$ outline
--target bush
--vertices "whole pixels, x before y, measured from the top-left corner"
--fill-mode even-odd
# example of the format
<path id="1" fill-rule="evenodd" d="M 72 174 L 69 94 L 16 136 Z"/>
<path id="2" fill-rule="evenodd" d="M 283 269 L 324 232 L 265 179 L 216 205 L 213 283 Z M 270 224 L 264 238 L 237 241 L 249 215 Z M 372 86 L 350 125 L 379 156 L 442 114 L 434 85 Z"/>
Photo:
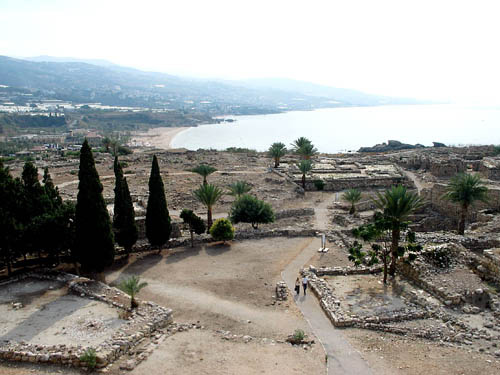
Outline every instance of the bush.
<path id="1" fill-rule="evenodd" d="M 237 147 L 230 147 L 225 149 L 226 152 L 237 153 L 244 153 L 255 154 L 258 152 L 254 149 L 252 149 Z"/>
<path id="2" fill-rule="evenodd" d="M 133 152 L 130 148 L 123 146 L 119 145 L 117 149 L 117 154 L 120 155 L 128 155 L 133 153 Z"/>
<path id="3" fill-rule="evenodd" d="M 97 362 L 97 358 L 95 349 L 91 348 L 87 348 L 82 356 L 80 356 L 80 361 L 86 363 L 87 367 L 90 369 L 94 369 L 96 366 Z"/>
<path id="4" fill-rule="evenodd" d="M 216 220 L 210 229 L 210 234 L 214 240 L 219 241 L 223 241 L 223 242 L 231 240 L 234 238 L 234 229 L 231 223 L 228 219 L 222 218 L 217 220 Z"/>
<path id="5" fill-rule="evenodd" d="M 314 185 L 318 191 L 322 191 L 324 189 L 325 183 L 323 180 L 315 180 L 313 181 Z"/>
<path id="6" fill-rule="evenodd" d="M 250 195 L 243 195 L 233 203 L 230 213 L 230 218 L 232 222 L 236 224 L 240 222 L 250 223 L 254 229 L 258 229 L 258 224 L 262 223 L 262 224 L 274 222 L 275 218 L 274 213 L 270 205 Z"/>
<path id="7" fill-rule="evenodd" d="M 305 337 L 305 332 L 301 329 L 296 329 L 293 335 L 293 339 L 297 342 L 302 342 Z"/>

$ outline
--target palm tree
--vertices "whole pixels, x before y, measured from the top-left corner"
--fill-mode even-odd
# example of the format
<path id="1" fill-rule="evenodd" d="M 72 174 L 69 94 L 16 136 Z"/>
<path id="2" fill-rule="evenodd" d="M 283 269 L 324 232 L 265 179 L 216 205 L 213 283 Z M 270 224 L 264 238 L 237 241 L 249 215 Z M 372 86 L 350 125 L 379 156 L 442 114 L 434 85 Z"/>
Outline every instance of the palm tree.
<path id="1" fill-rule="evenodd" d="M 207 231 L 209 231 L 213 223 L 212 218 L 212 208 L 224 194 L 223 190 L 216 186 L 211 184 L 202 184 L 198 189 L 193 192 L 194 196 L 204 205 L 207 207 Z"/>
<path id="2" fill-rule="evenodd" d="M 463 235 L 465 228 L 465 223 L 469 207 L 477 200 L 487 202 L 488 198 L 488 190 L 481 179 L 479 174 L 472 174 L 460 173 L 451 179 L 447 187 L 446 192 L 443 197 L 452 202 L 459 204 L 461 208 L 461 212 L 458 225 L 458 234 Z"/>
<path id="3" fill-rule="evenodd" d="M 274 142 L 270 147 L 268 151 L 270 157 L 274 158 L 275 165 L 274 166 L 275 168 L 279 167 L 280 158 L 284 156 L 286 156 L 285 155 L 287 151 L 285 144 L 284 144 L 280 142 Z"/>
<path id="4" fill-rule="evenodd" d="M 308 139 L 304 137 L 300 137 L 291 143 L 292 149 L 292 151 L 296 152 L 302 147 L 307 144 L 311 144 L 312 142 Z"/>
<path id="5" fill-rule="evenodd" d="M 318 152 L 317 147 L 316 149 L 312 143 L 307 143 L 303 145 L 296 151 L 297 154 L 301 156 L 301 158 L 308 160 Z"/>
<path id="6" fill-rule="evenodd" d="M 242 195 L 248 193 L 252 188 L 252 186 L 245 181 L 238 181 L 232 184 L 231 184 L 229 188 L 230 192 L 229 194 L 234 196 L 238 198 Z"/>
<path id="7" fill-rule="evenodd" d="M 143 287 L 149 285 L 145 282 L 140 283 L 140 278 L 134 275 L 122 281 L 118 286 L 119 289 L 128 294 L 131 298 L 131 310 L 138 306 L 137 302 L 135 301 L 135 297 Z"/>
<path id="8" fill-rule="evenodd" d="M 205 165 L 206 164 L 202 164 L 188 171 L 195 173 L 196 173 L 202 176 L 203 178 L 203 184 L 207 186 L 207 176 L 215 172 L 217 169 L 211 166 Z"/>
<path id="9" fill-rule="evenodd" d="M 342 196 L 343 199 L 348 202 L 351 203 L 351 207 L 349 212 L 351 215 L 355 214 L 356 210 L 355 204 L 359 202 L 361 198 L 361 193 L 358 189 L 352 188 L 353 189 L 348 189 Z"/>
<path id="10" fill-rule="evenodd" d="M 305 187 L 306 173 L 307 173 L 312 170 L 312 162 L 309 160 L 301 160 L 299 164 L 297 164 L 297 166 L 301 172 L 302 174 L 302 186 L 305 191 Z"/>
<path id="11" fill-rule="evenodd" d="M 382 210 L 385 217 L 392 224 L 391 235 L 391 262 L 389 272 L 390 276 L 394 276 L 396 269 L 396 261 L 398 256 L 398 252 L 401 227 L 405 225 L 405 222 L 412 213 L 422 206 L 423 202 L 421 198 L 417 194 L 408 192 L 406 188 L 402 185 L 398 185 L 386 190 L 383 194 L 377 192 L 377 198 L 373 200 L 376 206 L 381 210 Z"/>

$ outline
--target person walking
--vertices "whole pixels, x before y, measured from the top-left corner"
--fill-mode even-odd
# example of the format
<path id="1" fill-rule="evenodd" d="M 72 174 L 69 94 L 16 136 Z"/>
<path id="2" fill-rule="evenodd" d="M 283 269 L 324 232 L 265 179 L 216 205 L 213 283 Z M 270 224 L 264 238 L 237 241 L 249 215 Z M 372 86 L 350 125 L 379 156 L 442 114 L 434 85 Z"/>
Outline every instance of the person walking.
<path id="1" fill-rule="evenodd" d="M 303 279 L 302 277 L 302 282 L 304 293 L 304 295 L 306 295 L 306 291 L 308 284 L 308 280 L 309 282 L 307 275 L 304 275 Z"/>
<path id="2" fill-rule="evenodd" d="M 300 280 L 299 275 L 296 279 L 295 284 L 295 289 L 296 295 L 299 295 L 300 293 Z"/>

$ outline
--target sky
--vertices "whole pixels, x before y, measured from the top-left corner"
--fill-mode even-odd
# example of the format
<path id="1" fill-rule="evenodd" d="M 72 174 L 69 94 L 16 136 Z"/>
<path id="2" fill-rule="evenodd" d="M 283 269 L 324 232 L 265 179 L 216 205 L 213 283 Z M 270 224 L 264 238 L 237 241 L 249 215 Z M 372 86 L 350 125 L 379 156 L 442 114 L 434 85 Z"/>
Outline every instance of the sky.
<path id="1" fill-rule="evenodd" d="M 458 102 L 472 102 L 480 104 L 500 104 L 500 21 L 500 1 L 472 0 L 395 0 L 325 0 L 286 0 L 200 0 L 133 0 L 0 0 L 0 55 L 20 57 L 45 55 L 68 57 L 105 59 L 121 65 L 185 76 L 232 79 L 276 77 L 303 80 L 331 86 L 357 89 L 372 93 Z"/>

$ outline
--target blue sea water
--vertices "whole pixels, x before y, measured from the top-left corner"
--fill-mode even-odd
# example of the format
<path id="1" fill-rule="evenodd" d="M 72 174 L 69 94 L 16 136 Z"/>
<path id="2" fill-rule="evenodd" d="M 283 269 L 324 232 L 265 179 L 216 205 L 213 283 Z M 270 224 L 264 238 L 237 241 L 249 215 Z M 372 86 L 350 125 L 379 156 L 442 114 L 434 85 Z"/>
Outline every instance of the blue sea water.
<path id="1" fill-rule="evenodd" d="M 177 135 L 172 142 L 172 147 L 196 150 L 200 148 L 224 150 L 229 147 L 243 147 L 265 152 L 273 142 L 284 142 L 287 146 L 295 139 L 303 135 L 310 139 L 320 152 L 332 153 L 342 151 L 356 150 L 363 146 L 370 146 L 390 140 L 398 140 L 405 143 L 429 145 L 434 141 L 451 145 L 500 144 L 500 107 L 486 107 L 455 105 L 426 105 L 357 107 L 322 109 L 311 111 L 295 111 L 277 114 L 248 116 L 238 116 L 235 122 L 227 123 L 203 125 L 185 130 Z"/>

